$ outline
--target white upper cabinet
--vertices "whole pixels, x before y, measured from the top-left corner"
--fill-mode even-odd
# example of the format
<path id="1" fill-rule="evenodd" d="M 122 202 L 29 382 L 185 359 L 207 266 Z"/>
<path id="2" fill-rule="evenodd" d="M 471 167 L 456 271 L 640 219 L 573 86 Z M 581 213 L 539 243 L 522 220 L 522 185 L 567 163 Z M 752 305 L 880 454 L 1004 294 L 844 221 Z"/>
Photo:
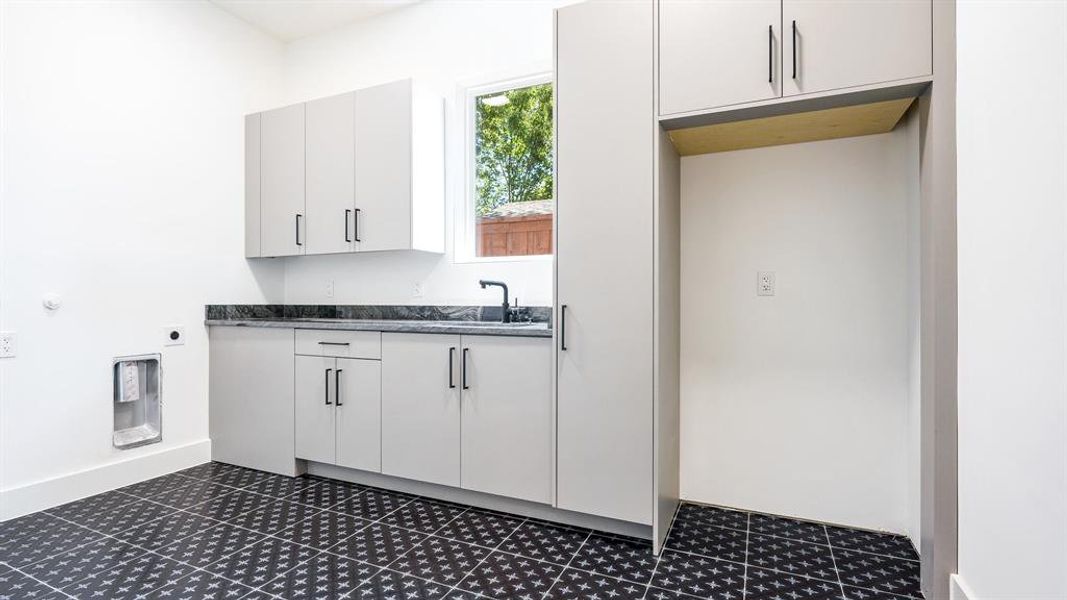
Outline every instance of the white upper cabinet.
<path id="1" fill-rule="evenodd" d="M 316 100 L 306 103 L 306 180 L 307 254 L 318 254 L 347 252 L 353 249 L 353 233 L 355 202 L 354 118 L 355 114 L 355 93 L 350 93 Z"/>
<path id="2" fill-rule="evenodd" d="M 785 36 L 783 68 L 785 96 L 789 96 L 892 81 L 930 75 L 932 71 L 932 0 L 782 0 L 782 11 Z"/>
<path id="3" fill-rule="evenodd" d="M 683 0 L 661 0 L 659 6 L 660 60 L 660 114 L 681 113 L 779 97 L 781 93 L 781 51 L 782 47 L 781 0 L 727 0 L 705 1 Z"/>
<path id="4" fill-rule="evenodd" d="M 246 257 L 266 257 L 390 250 L 444 251 L 444 101 L 439 97 L 421 90 L 408 79 L 253 115 L 246 116 Z"/>
<path id="5" fill-rule="evenodd" d="M 360 251 L 372 251 L 408 249 L 444 252 L 443 100 L 419 91 L 410 79 L 391 83 L 357 91 L 355 96 L 356 234 Z"/>
<path id="6" fill-rule="evenodd" d="M 780 98 L 928 76 L 932 73 L 931 0 L 659 0 L 659 114 L 676 115 Z"/>
<path id="7" fill-rule="evenodd" d="M 267 257 L 288 256 L 304 254 L 306 247 L 305 194 L 305 105 L 299 104 L 262 113 L 260 123 L 260 231 L 261 255 Z"/>
<path id="8" fill-rule="evenodd" d="M 361 251 L 388 250 L 410 247 L 411 242 L 411 212 L 412 176 L 411 163 L 412 141 L 410 133 L 412 109 L 410 80 L 361 90 L 356 95 L 356 128 L 358 140 L 355 150 L 360 171 L 356 185 L 357 201 L 359 211 L 357 232 Z"/>
<path id="9" fill-rule="evenodd" d="M 260 227 L 261 219 L 260 174 L 261 162 L 260 158 L 261 138 L 261 114 L 246 115 L 245 123 L 245 257 L 261 257 Z"/>

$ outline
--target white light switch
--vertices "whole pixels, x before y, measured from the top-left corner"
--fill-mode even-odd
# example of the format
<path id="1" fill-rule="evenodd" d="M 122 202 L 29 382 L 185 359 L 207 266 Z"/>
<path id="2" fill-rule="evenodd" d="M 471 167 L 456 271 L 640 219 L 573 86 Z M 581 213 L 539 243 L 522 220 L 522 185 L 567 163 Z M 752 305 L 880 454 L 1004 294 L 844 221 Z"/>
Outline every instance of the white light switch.
<path id="1" fill-rule="evenodd" d="M 771 271 L 758 271 L 757 296 L 775 296 L 775 285 L 776 279 L 775 272 Z"/>
<path id="2" fill-rule="evenodd" d="M 335 284 L 334 280 L 327 280 L 325 288 L 325 294 L 327 298 L 333 298 L 335 294 Z"/>
<path id="3" fill-rule="evenodd" d="M 10 358 L 16 356 L 16 336 L 15 332 L 0 332 L 0 358 Z"/>

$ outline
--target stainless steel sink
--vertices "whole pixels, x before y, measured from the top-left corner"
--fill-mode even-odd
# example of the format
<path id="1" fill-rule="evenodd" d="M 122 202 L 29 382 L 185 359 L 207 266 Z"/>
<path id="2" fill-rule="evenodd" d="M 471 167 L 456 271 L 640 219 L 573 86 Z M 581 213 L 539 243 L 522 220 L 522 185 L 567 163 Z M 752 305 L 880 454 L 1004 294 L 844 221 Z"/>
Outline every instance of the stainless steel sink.
<path id="1" fill-rule="evenodd" d="M 543 322 L 525 322 L 505 323 L 498 321 L 447 321 L 415 320 L 381 320 L 359 319 L 313 318 L 297 318 L 292 320 L 307 322 L 325 323 L 354 322 L 370 324 L 381 323 L 399 323 L 413 325 L 425 325 L 446 328 L 547 328 L 548 324 Z"/>
<path id="2" fill-rule="evenodd" d="M 544 327 L 548 324 L 542 323 L 523 322 L 511 323 L 506 323 L 495 321 L 490 322 L 484 321 L 427 321 L 435 326 L 471 328 L 498 328 L 502 327 L 511 328 L 538 327 Z"/>

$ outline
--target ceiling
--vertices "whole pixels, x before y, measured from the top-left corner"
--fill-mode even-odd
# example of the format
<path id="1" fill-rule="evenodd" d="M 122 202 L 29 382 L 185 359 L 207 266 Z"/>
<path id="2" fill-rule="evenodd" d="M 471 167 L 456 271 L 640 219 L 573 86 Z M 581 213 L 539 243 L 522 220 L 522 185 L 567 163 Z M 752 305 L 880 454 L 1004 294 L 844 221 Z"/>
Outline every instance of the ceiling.
<path id="1" fill-rule="evenodd" d="M 287 42 L 335 28 L 416 3 L 421 0 L 210 0 L 213 4 L 247 22 L 266 33 L 282 41 Z"/>

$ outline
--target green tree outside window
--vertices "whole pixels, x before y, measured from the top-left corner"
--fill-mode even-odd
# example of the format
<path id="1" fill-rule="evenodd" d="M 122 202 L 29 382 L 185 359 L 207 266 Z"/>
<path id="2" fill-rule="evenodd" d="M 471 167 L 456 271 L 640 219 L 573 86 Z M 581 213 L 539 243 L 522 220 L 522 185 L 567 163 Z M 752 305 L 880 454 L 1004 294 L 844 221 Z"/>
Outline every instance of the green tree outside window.
<path id="1" fill-rule="evenodd" d="M 481 218 L 499 206 L 508 203 L 551 199 L 553 191 L 552 133 L 552 84 L 542 84 L 478 96 L 475 100 L 475 154 L 476 214 Z"/>

